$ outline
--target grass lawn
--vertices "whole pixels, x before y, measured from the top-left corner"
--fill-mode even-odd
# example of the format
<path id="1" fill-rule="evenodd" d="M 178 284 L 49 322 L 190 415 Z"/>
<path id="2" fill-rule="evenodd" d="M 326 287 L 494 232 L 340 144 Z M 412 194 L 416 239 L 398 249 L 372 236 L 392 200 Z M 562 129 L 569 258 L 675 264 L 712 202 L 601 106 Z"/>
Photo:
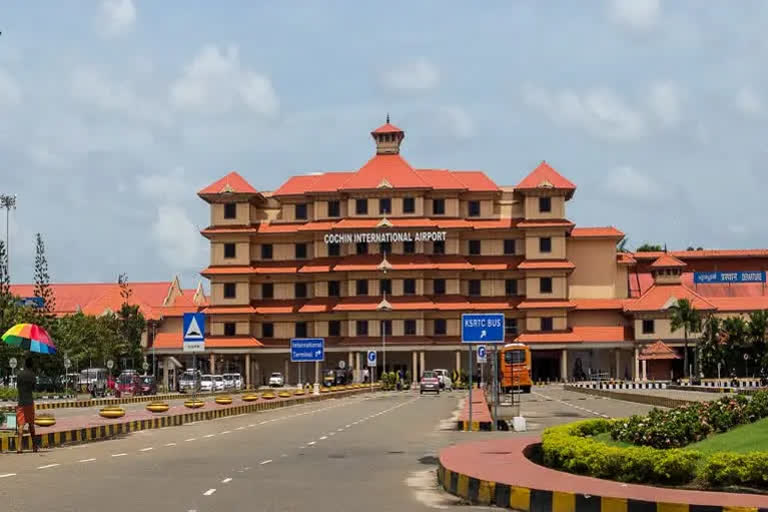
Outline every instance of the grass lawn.
<path id="1" fill-rule="evenodd" d="M 740 452 L 761 451 L 768 451 L 768 417 L 754 423 L 737 427 L 727 432 L 711 436 L 705 440 L 685 446 L 685 449 L 696 450 L 706 454 L 724 451 Z"/>

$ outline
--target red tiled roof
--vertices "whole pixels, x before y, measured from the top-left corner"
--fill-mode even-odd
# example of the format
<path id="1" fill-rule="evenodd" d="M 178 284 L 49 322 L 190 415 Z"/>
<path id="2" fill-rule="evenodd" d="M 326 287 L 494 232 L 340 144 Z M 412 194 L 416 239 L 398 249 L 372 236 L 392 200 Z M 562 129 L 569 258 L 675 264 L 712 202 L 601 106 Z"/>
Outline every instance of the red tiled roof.
<path id="1" fill-rule="evenodd" d="M 233 171 L 215 182 L 199 191 L 197 195 L 211 195 L 225 193 L 250 194 L 258 194 L 258 191 L 254 188 L 239 174 Z"/>
<path id="2" fill-rule="evenodd" d="M 330 272 L 331 270 L 341 259 L 337 257 L 331 257 L 329 258 L 322 258 L 314 259 L 300 267 L 298 271 L 300 273 L 321 273 Z"/>
<path id="3" fill-rule="evenodd" d="M 456 177 L 453 171 L 447 170 L 421 169 L 415 169 L 416 174 L 429 184 L 432 189 L 437 190 L 463 190 L 467 188 L 465 184 Z"/>
<path id="4" fill-rule="evenodd" d="M 608 226 L 606 227 L 574 227 L 571 232 L 571 237 L 578 238 L 622 238 L 625 236 L 623 232 L 612 226 Z"/>
<path id="5" fill-rule="evenodd" d="M 575 266 L 572 262 L 565 260 L 527 260 L 522 262 L 518 265 L 518 269 L 523 270 L 571 270 L 575 268 Z"/>
<path id="6" fill-rule="evenodd" d="M 399 189 L 430 188 L 428 183 L 418 175 L 410 165 L 398 154 L 377 154 L 347 180 L 338 188 L 340 191 L 377 189 L 381 185 L 386 183 L 393 188 Z"/>
<path id="7" fill-rule="evenodd" d="M 430 258 L 434 265 L 436 270 L 471 270 L 473 267 L 463 255 L 431 255 Z"/>
<path id="8" fill-rule="evenodd" d="M 617 262 L 620 264 L 633 264 L 637 263 L 637 261 L 633 256 L 631 253 L 619 252 L 617 254 Z"/>
<path id="9" fill-rule="evenodd" d="M 181 331 L 177 332 L 160 332 L 155 334 L 153 346 L 158 349 L 178 349 L 182 348 L 183 338 Z"/>
<path id="10" fill-rule="evenodd" d="M 643 347 L 638 357 L 641 360 L 667 360 L 680 359 L 680 357 L 675 350 L 671 348 L 660 340 L 659 340 L 654 343 Z"/>
<path id="11" fill-rule="evenodd" d="M 522 228 L 554 228 L 558 227 L 573 228 L 574 224 L 573 222 L 567 220 L 555 219 L 542 219 L 538 220 L 526 220 L 518 222 L 517 227 Z"/>
<path id="12" fill-rule="evenodd" d="M 206 314 L 216 315 L 237 314 L 252 314 L 256 312 L 256 309 L 252 306 L 249 305 L 245 306 L 210 306 L 204 310 Z"/>
<path id="13" fill-rule="evenodd" d="M 223 348 L 256 348 L 265 346 L 259 340 L 253 337 L 249 336 L 219 337 L 214 337 L 208 336 L 205 341 L 206 349 Z"/>
<path id="14" fill-rule="evenodd" d="M 252 274 L 256 273 L 255 269 L 251 266 L 210 266 L 205 269 L 201 271 L 201 275 L 205 276 L 218 275 L 229 275 Z"/>
<path id="15" fill-rule="evenodd" d="M 371 132 L 372 134 L 387 133 L 393 133 L 402 132 L 404 131 L 395 126 L 388 122 L 382 125 Z"/>
<path id="16" fill-rule="evenodd" d="M 576 310 L 622 310 L 625 299 L 613 298 L 609 299 L 572 299 L 570 300 L 576 304 Z"/>
<path id="17" fill-rule="evenodd" d="M 382 255 L 378 254 L 367 254 L 365 255 L 354 255 L 343 257 L 333 268 L 334 271 L 360 271 L 377 270 L 379 265 L 383 259 Z"/>
<path id="18" fill-rule="evenodd" d="M 720 297 L 707 297 L 707 300 L 715 306 L 719 312 L 746 312 L 764 310 L 768 310 L 768 296 L 763 295 L 761 296 Z"/>
<path id="19" fill-rule="evenodd" d="M 542 163 L 520 182 L 515 188 L 519 190 L 528 190 L 546 188 L 565 190 L 569 191 L 569 197 L 572 195 L 576 188 L 575 184 L 566 179 L 551 167 L 546 161 L 542 161 Z"/>
<path id="20" fill-rule="evenodd" d="M 518 305 L 518 309 L 556 309 L 565 308 L 569 309 L 577 307 L 574 302 L 567 300 L 547 300 L 529 299 L 522 302 Z"/>
<path id="21" fill-rule="evenodd" d="M 454 177 L 463 183 L 468 191 L 477 192 L 481 192 L 485 191 L 492 192 L 496 192 L 500 190 L 498 186 L 482 171 L 451 171 Z"/>
<path id="22" fill-rule="evenodd" d="M 469 221 L 467 222 L 474 230 L 495 229 L 512 229 L 518 226 L 520 219 L 508 218 L 510 219 L 475 220 Z"/>
<path id="23" fill-rule="evenodd" d="M 686 266 L 686 264 L 677 258 L 669 254 L 663 254 L 653 262 L 650 266 L 653 268 L 681 268 Z"/>
<path id="24" fill-rule="evenodd" d="M 474 270 L 482 270 L 486 271 L 499 270 L 513 270 L 517 268 L 522 260 L 522 256 L 468 256 L 467 260 Z"/>
<path id="25" fill-rule="evenodd" d="M 201 234 L 205 236 L 212 234 L 244 234 L 257 233 L 260 225 L 254 225 L 252 226 L 209 226 L 201 230 Z"/>
<path id="26" fill-rule="evenodd" d="M 332 311 L 334 306 L 338 303 L 339 299 L 327 297 L 319 297 L 308 300 L 300 306 L 298 311 L 301 313 L 323 313 Z"/>
<path id="27" fill-rule="evenodd" d="M 292 299 L 280 299 L 276 300 L 270 300 L 254 301 L 253 306 L 256 313 L 266 315 L 271 314 L 294 313 L 298 312 L 298 310 L 302 303 Z"/>
<path id="28" fill-rule="evenodd" d="M 402 255 L 397 254 L 387 255 L 387 260 L 393 270 L 425 270 L 434 269 L 435 267 L 430 258 L 422 254 Z"/>
<path id="29" fill-rule="evenodd" d="M 515 341 L 522 343 L 526 343 L 530 344 L 535 343 L 577 343 L 582 341 L 580 337 L 572 332 L 534 332 L 530 333 L 523 333 L 519 335 Z"/>
<path id="30" fill-rule="evenodd" d="M 715 309 L 715 306 L 708 300 L 686 286 L 682 284 L 670 284 L 660 285 L 656 284 L 647 290 L 643 295 L 636 299 L 626 301 L 624 308 L 628 312 L 651 311 L 659 311 L 667 308 L 678 300 L 683 299 L 688 299 L 695 309 L 710 311 Z"/>
<path id="31" fill-rule="evenodd" d="M 574 326 L 573 331 L 574 335 L 578 336 L 582 341 L 587 343 L 592 342 L 605 342 L 628 341 L 633 339 L 631 327 L 625 326 Z"/>
<path id="32" fill-rule="evenodd" d="M 655 259 L 665 254 L 668 254 L 681 259 L 702 259 L 725 258 L 746 258 L 759 257 L 764 258 L 768 257 L 768 249 L 740 249 L 738 250 L 717 250 L 685 251 L 670 251 L 666 253 L 657 251 L 651 252 L 636 252 L 632 254 L 637 260 Z"/>

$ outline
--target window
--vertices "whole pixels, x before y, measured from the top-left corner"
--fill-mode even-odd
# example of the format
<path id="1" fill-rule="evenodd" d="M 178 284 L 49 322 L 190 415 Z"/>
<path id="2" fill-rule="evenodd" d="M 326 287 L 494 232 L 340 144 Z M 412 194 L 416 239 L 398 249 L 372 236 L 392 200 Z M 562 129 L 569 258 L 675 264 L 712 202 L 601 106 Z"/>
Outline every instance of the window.
<path id="1" fill-rule="evenodd" d="M 539 283 L 540 293 L 552 293 L 552 278 L 550 277 L 541 277 Z"/>
<path id="2" fill-rule="evenodd" d="M 402 206 L 403 212 L 404 214 L 415 213 L 415 199 L 412 197 L 404 197 L 402 201 L 403 201 Z"/>
<path id="3" fill-rule="evenodd" d="M 333 281 L 328 281 L 328 297 L 341 297 L 341 288 L 340 281 L 335 280 Z"/>
<path id="4" fill-rule="evenodd" d="M 307 219 L 307 204 L 305 203 L 300 203 L 295 205 L 295 218 L 299 220 L 303 220 Z"/>
<path id="5" fill-rule="evenodd" d="M 382 254 L 391 255 L 391 242 L 380 242 L 379 247 L 379 252 Z"/>
<path id="6" fill-rule="evenodd" d="M 403 282 L 403 290 L 405 295 L 412 295 L 416 293 L 416 280 L 414 279 L 404 279 Z"/>
<path id="7" fill-rule="evenodd" d="M 367 254 L 368 252 L 368 246 L 366 242 L 358 242 L 356 245 L 356 254 L 360 255 Z"/>
<path id="8" fill-rule="evenodd" d="M 380 293 L 386 293 L 391 295 L 392 293 L 391 279 L 381 279 L 380 282 Z"/>
<path id="9" fill-rule="evenodd" d="M 225 243 L 224 246 L 224 258 L 231 259 L 236 257 L 236 244 L 234 243 Z"/>
<path id="10" fill-rule="evenodd" d="M 552 331 L 553 329 L 553 318 L 551 317 L 542 317 L 541 320 L 541 331 L 548 332 Z"/>
<path id="11" fill-rule="evenodd" d="M 368 212 L 368 204 L 367 199 L 356 199 L 355 204 L 356 202 L 355 210 L 357 215 L 366 215 Z"/>
<path id="12" fill-rule="evenodd" d="M 296 322 L 295 327 L 295 337 L 298 338 L 304 338 L 308 336 L 307 322 Z"/>
<path id="13" fill-rule="evenodd" d="M 274 336 L 274 324 L 272 323 L 262 323 L 262 337 L 267 338 L 273 338 Z"/>
<path id="14" fill-rule="evenodd" d="M 390 214 L 392 209 L 391 206 L 391 199 L 389 198 L 382 198 L 380 199 L 379 200 L 379 213 L 382 214 Z"/>
<path id="15" fill-rule="evenodd" d="M 388 336 L 392 336 L 392 321 L 390 320 L 382 320 L 381 323 L 380 327 L 384 335 Z"/>
<path id="16" fill-rule="evenodd" d="M 445 242 L 443 241 L 437 241 L 433 242 L 433 254 L 445 254 Z"/>
<path id="17" fill-rule="evenodd" d="M 305 243 L 296 243 L 295 246 L 295 258 L 298 259 L 303 259 L 307 258 L 307 244 Z"/>
<path id="18" fill-rule="evenodd" d="M 508 296 L 516 296 L 518 293 L 517 279 L 505 279 L 505 294 Z"/>
<path id="19" fill-rule="evenodd" d="M 481 253 L 481 240 L 469 240 L 469 254 L 472 255 L 480 255 Z"/>
<path id="20" fill-rule="evenodd" d="M 407 241 L 403 242 L 403 253 L 406 254 L 414 254 L 415 252 L 415 242 L 413 241 Z"/>
<path id="21" fill-rule="evenodd" d="M 263 283 L 261 286 L 262 294 L 262 298 L 265 299 L 272 299 L 274 296 L 274 284 L 272 283 Z"/>
<path id="22" fill-rule="evenodd" d="M 539 200 L 539 212 L 545 213 L 546 212 L 551 212 L 551 198 L 549 197 L 540 197 Z"/>
<path id="23" fill-rule="evenodd" d="M 273 248 L 272 244 L 262 244 L 261 247 L 261 259 L 266 260 L 271 260 L 273 257 Z"/>
<path id="24" fill-rule="evenodd" d="M 362 279 L 360 280 L 356 280 L 356 295 L 361 296 L 369 295 L 368 294 L 368 281 L 366 280 Z"/>
<path id="25" fill-rule="evenodd" d="M 331 200 L 327 202 L 327 213 L 328 217 L 340 217 L 340 202 L 337 200 Z"/>
<path id="26" fill-rule="evenodd" d="M 328 336 L 341 336 L 341 322 L 338 320 L 330 320 L 328 323 Z"/>
<path id="27" fill-rule="evenodd" d="M 505 335 L 511 337 L 516 336 L 518 332 L 517 319 L 515 318 L 511 318 L 507 317 L 505 320 Z"/>
<path id="28" fill-rule="evenodd" d="M 469 217 L 476 217 L 480 216 L 481 208 L 480 201 L 474 200 L 468 202 L 468 213 Z"/>
<path id="29" fill-rule="evenodd" d="M 505 255 L 514 255 L 516 252 L 515 244 L 515 240 L 513 239 L 505 239 L 503 242 L 503 251 Z"/>
<path id="30" fill-rule="evenodd" d="M 404 320 L 404 334 L 407 335 L 412 335 L 410 336 L 416 335 L 416 320 L 412 319 L 406 319 L 408 320 Z"/>
<path id="31" fill-rule="evenodd" d="M 655 331 L 655 321 L 652 319 L 646 319 L 642 320 L 642 333 L 645 334 L 653 334 Z"/>
<path id="32" fill-rule="evenodd" d="M 235 336 L 236 334 L 236 323 L 232 322 L 225 322 L 224 325 L 224 335 L 227 336 Z"/>
<path id="33" fill-rule="evenodd" d="M 552 249 L 552 241 L 550 237 L 543 237 L 539 238 L 539 251 L 542 253 L 551 253 Z"/>
<path id="34" fill-rule="evenodd" d="M 294 284 L 294 294 L 295 298 L 306 298 L 307 296 L 307 283 L 303 282 L 298 282 Z"/>
<path id="35" fill-rule="evenodd" d="M 469 295 L 477 296 L 481 295 L 481 281 L 479 280 L 470 280 L 469 283 Z"/>
<path id="36" fill-rule="evenodd" d="M 445 212 L 445 200 L 443 199 L 433 199 L 432 203 L 433 207 L 432 210 L 434 215 L 443 215 Z"/>
<path id="37" fill-rule="evenodd" d="M 434 335 L 445 335 L 447 331 L 447 323 L 445 319 L 435 319 L 434 322 Z"/>
<path id="38" fill-rule="evenodd" d="M 224 284 L 224 288 L 223 295 L 224 293 L 224 298 L 229 299 L 237 298 L 236 297 L 236 283 L 226 283 Z"/>
<path id="39" fill-rule="evenodd" d="M 237 203 L 225 203 L 224 208 L 224 219 L 235 219 L 237 216 Z"/>
<path id="40" fill-rule="evenodd" d="M 340 256 L 340 244 L 337 243 L 327 244 L 328 256 Z"/>
<path id="41" fill-rule="evenodd" d="M 444 279 L 434 279 L 433 282 L 433 293 L 436 295 L 442 295 L 446 293 L 446 280 Z"/>
<path id="42" fill-rule="evenodd" d="M 366 320 L 359 320 L 357 321 L 356 322 L 356 335 L 359 336 L 368 336 L 368 321 Z"/>

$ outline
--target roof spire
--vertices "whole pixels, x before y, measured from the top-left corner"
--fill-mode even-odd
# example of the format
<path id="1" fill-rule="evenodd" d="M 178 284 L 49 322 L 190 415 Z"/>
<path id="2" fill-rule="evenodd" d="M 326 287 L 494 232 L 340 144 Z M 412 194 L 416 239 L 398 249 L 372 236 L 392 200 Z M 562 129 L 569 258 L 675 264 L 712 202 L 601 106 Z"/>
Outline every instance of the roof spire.
<path id="1" fill-rule="evenodd" d="M 388 112 L 386 115 L 386 123 L 389 124 L 390 122 L 390 116 Z"/>
<path id="2" fill-rule="evenodd" d="M 386 118 L 386 123 L 375 130 L 371 134 L 376 142 L 377 154 L 399 154 L 400 145 L 405 135 L 403 131 L 399 128 L 390 124 L 390 117 L 388 112 Z"/>

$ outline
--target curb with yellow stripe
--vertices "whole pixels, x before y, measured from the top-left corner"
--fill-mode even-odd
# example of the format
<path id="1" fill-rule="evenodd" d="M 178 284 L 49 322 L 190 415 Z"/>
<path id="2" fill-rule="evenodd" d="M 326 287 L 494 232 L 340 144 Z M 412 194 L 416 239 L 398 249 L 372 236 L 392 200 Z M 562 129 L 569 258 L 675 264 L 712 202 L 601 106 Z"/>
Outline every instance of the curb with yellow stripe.
<path id="1" fill-rule="evenodd" d="M 477 479 L 445 468 L 441 463 L 438 468 L 438 482 L 447 492 L 460 497 L 475 505 L 493 505 L 523 512 L 767 512 L 768 509 L 753 507 L 694 505 L 671 503 L 661 503 L 622 498 L 605 497 L 575 493 L 533 489 Z"/>
<path id="2" fill-rule="evenodd" d="M 471 431 L 475 432 L 480 431 L 491 431 L 492 421 L 472 421 L 470 430 L 470 422 L 466 420 L 457 420 L 457 427 L 459 431 Z"/>
<path id="3" fill-rule="evenodd" d="M 370 387 L 343 391 L 319 395 L 311 395 L 290 400 L 273 401 L 248 404 L 222 409 L 213 409 L 125 422 L 42 434 L 38 435 L 42 447 L 55 447 L 67 444 L 78 443 L 101 440 L 141 430 L 154 429 L 182 425 L 186 423 L 208 420 L 248 413 L 251 413 L 346 396 L 371 391 Z M 0 452 L 16 451 L 16 435 L 12 436 L 0 436 Z M 25 434 L 22 440 L 22 448 L 27 450 L 32 448 L 29 434 Z"/>

